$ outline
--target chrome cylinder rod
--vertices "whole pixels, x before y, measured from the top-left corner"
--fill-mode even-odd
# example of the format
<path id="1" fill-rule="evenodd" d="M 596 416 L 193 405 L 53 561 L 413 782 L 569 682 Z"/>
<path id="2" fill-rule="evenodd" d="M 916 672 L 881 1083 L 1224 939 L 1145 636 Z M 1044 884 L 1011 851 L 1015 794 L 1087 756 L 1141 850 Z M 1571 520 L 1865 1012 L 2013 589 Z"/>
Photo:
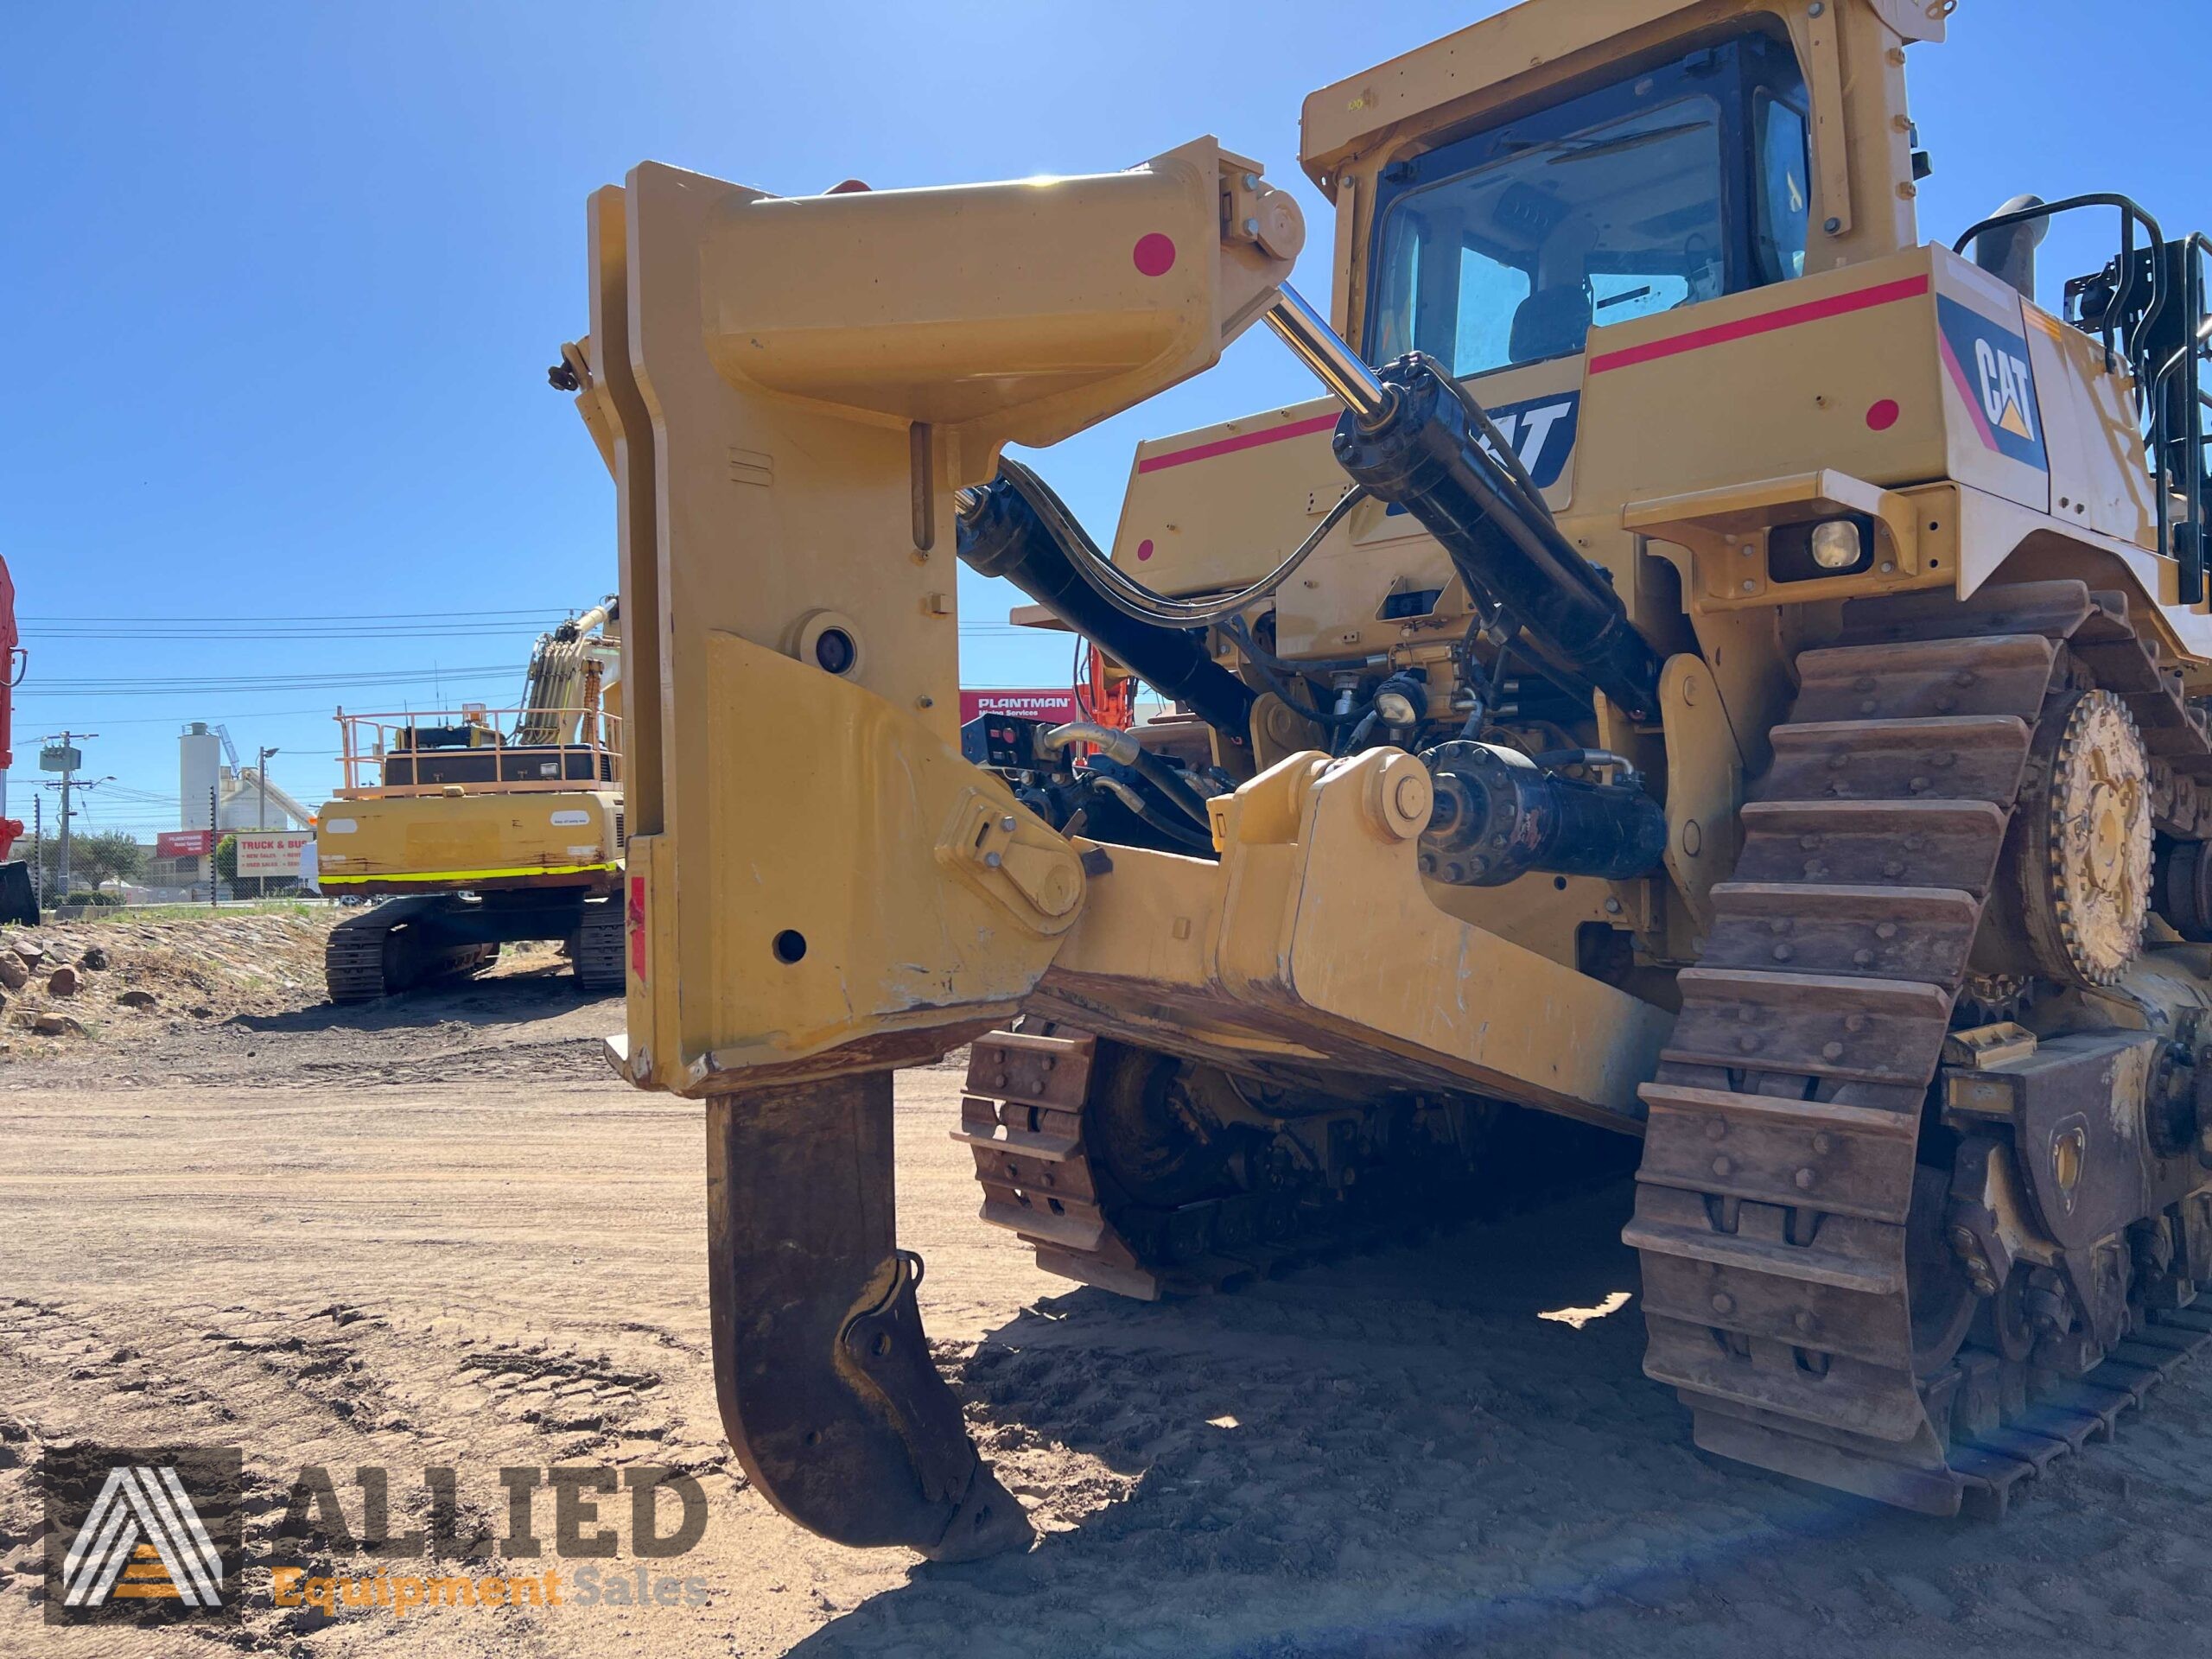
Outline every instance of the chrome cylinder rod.
<path id="1" fill-rule="evenodd" d="M 1282 283 L 1277 299 L 1264 315 L 1267 323 L 1329 390 L 1363 421 L 1372 421 L 1386 409 L 1386 391 L 1377 376 L 1293 287 Z"/>

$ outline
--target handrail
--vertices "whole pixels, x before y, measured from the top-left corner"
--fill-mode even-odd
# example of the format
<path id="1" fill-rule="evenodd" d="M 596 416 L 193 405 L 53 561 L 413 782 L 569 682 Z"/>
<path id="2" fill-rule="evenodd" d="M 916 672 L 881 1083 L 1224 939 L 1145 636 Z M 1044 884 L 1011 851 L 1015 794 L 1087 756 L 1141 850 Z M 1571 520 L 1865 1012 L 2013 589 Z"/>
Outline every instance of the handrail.
<path id="1" fill-rule="evenodd" d="M 600 714 L 602 709 L 584 704 L 535 711 L 524 705 L 500 708 L 473 704 L 460 708 L 348 713 L 341 708 L 333 715 L 336 721 L 378 722 L 391 726 L 420 725 L 439 721 L 449 723 L 481 723 L 493 717 L 533 712 L 557 715 Z M 609 719 L 620 719 L 613 715 L 605 715 Z"/>
<path id="2" fill-rule="evenodd" d="M 2088 193 L 1994 215 L 1972 225 L 1955 239 L 1952 251 L 1961 255 L 1984 233 L 2084 208 L 2113 207 L 2120 215 L 2121 234 L 2114 289 L 2101 308 L 2096 324 L 2110 372 L 2118 321 L 2126 317 L 2138 283 L 2135 232 L 2139 224 L 2147 235 L 2151 258 L 2149 301 L 2121 343 L 2134 379 L 2138 420 L 2149 427 L 2145 435 L 2157 510 L 2156 553 L 2183 559 L 2183 596 L 2192 603 L 2202 595 L 2202 484 L 2192 479 L 2189 489 L 2188 549 L 2175 549 L 2168 474 L 2171 462 L 2164 386 L 2171 372 L 2188 358 L 2186 349 L 2163 365 L 2153 365 L 2148 358 L 2153 330 L 2171 300 L 2165 257 L 2166 240 L 2158 220 L 2134 199 L 2120 193 Z"/>
<path id="3" fill-rule="evenodd" d="M 2104 314 L 2107 318 L 2124 313 L 2135 283 L 2133 231 L 2139 222 L 2147 232 L 2151 247 L 2164 248 L 2165 239 L 2157 220 L 2133 199 L 2120 193 L 2088 193 L 1991 216 L 1972 225 L 1955 240 L 1952 251 L 1964 256 L 1970 244 L 1986 232 L 2085 208 L 2107 206 L 2119 211 L 2121 220 L 2121 257 L 2119 263 L 2120 283 Z M 2162 270 L 2153 264 L 2152 300 L 2137 327 L 2145 333 L 2162 313 L 2166 296 Z M 2139 397 L 2149 377 L 2131 359 L 2131 366 L 2137 369 Z M 2109 359 L 2113 328 L 2107 323 L 2101 329 Z"/>
<path id="4" fill-rule="evenodd" d="M 441 793 L 454 786 L 491 792 L 619 783 L 620 718 L 596 707 L 543 709 L 473 708 L 454 710 L 411 710 L 386 713 L 349 713 L 340 709 L 334 717 L 341 728 L 341 749 L 336 757 L 345 778 L 339 796 Z M 394 784 L 386 781 L 393 760 L 410 760 L 416 777 L 432 761 L 463 755 L 491 756 L 492 778 L 454 784 L 443 780 Z M 505 729 L 504 717 L 528 712 L 576 735 L 555 742 L 516 742 Z M 428 729 L 474 728 L 486 740 L 480 744 L 422 746 L 399 738 Z M 550 759 L 560 776 L 553 779 L 505 777 L 507 757 L 530 757 L 539 765 Z M 569 778 L 572 756 L 584 757 L 588 779 Z M 365 770 L 373 781 L 362 783 Z"/>
<path id="5" fill-rule="evenodd" d="M 2212 238 L 2194 232 L 2176 246 L 2188 320 L 2179 345 L 2154 372 L 2152 385 L 2153 406 L 2159 412 L 2161 429 L 2171 403 L 2166 383 L 2184 369 L 2192 370 L 2182 395 L 2189 416 L 2187 434 L 2164 433 L 2159 455 L 2159 483 L 2169 463 L 2166 448 L 2177 450 L 2170 461 L 2177 474 L 2186 467 L 2184 539 L 2174 552 L 2182 567 L 2181 597 L 2194 604 L 2203 597 L 2207 552 L 2203 410 L 2212 404 L 2194 370 L 2195 361 L 2212 353 L 2212 312 L 2207 312 L 2207 288 L 2198 256 L 2212 253 Z M 2161 514 L 2165 515 L 2168 491 L 2160 488 Z M 2157 267 L 2163 275 L 2166 267 L 2163 257 Z"/>

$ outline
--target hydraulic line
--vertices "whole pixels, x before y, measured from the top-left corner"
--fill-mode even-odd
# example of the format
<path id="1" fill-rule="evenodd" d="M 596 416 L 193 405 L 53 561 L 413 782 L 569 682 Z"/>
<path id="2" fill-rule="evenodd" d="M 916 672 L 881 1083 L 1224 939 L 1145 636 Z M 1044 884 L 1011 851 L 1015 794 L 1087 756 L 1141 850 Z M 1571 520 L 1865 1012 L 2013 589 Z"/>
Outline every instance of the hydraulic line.
<path id="1" fill-rule="evenodd" d="M 1620 785 L 1641 787 L 1642 774 L 1631 761 L 1613 751 L 1595 747 L 1579 747 L 1543 752 L 1532 757 L 1534 765 L 1547 768 L 1578 765 L 1588 767 L 1610 767 L 1615 772 L 1614 782 Z"/>
<path id="2" fill-rule="evenodd" d="M 1295 673 L 1304 677 L 1305 666 L 1289 664 L 1257 644 L 1243 617 L 1232 617 L 1221 623 L 1222 630 L 1245 656 L 1271 691 L 1298 715 L 1328 730 L 1357 724 L 1369 707 L 1363 703 L 1348 713 L 1341 715 L 1305 708 L 1294 695 L 1292 683 L 1287 675 Z M 1333 659 L 1339 666 L 1364 666 L 1369 659 Z"/>
<path id="3" fill-rule="evenodd" d="M 1043 747 L 1057 750 L 1076 741 L 1094 744 L 1111 760 L 1136 771 L 1211 836 L 1211 822 L 1204 802 L 1166 761 L 1145 750 L 1131 733 L 1090 721 L 1073 721 L 1057 727 L 1042 735 Z"/>
<path id="4" fill-rule="evenodd" d="M 527 668 L 524 707 L 510 741 L 518 745 L 548 745 L 566 741 L 578 721 L 584 696 L 585 669 L 594 636 L 618 617 L 619 601 L 611 596 L 578 617 L 566 620 L 540 637 Z"/>
<path id="5" fill-rule="evenodd" d="M 1228 595 L 1200 601 L 1178 600 L 1136 582 L 1104 555 L 1040 478 L 1020 462 L 1002 458 L 1000 478 L 1023 495 L 1062 547 L 1070 550 L 1070 567 L 1106 601 L 1134 620 L 1161 626 L 1195 628 L 1222 622 L 1274 594 L 1307 560 L 1366 493 L 1358 487 L 1347 492 L 1284 561 L 1262 578 Z"/>
<path id="6" fill-rule="evenodd" d="M 1517 487 L 1479 442 L 1453 381 L 1417 354 L 1391 364 L 1384 382 L 1397 396 L 1383 423 L 1370 431 L 1351 416 L 1340 421 L 1333 442 L 1339 463 L 1378 495 L 1401 504 L 1442 543 L 1475 594 L 1510 609 L 1539 658 L 1566 676 L 1603 692 L 1630 718 L 1646 717 L 1656 709 L 1657 658 L 1630 623 L 1618 594 L 1548 519 L 1535 518 L 1516 502 Z"/>
<path id="7" fill-rule="evenodd" d="M 1476 599 L 1510 611 L 1535 658 L 1571 686 L 1599 690 L 1631 718 L 1646 718 L 1656 709 L 1658 658 L 1630 621 L 1625 607 L 1602 575 L 1559 531 L 1510 447 L 1458 381 L 1418 353 L 1401 359 L 1377 375 L 1287 284 L 1266 318 L 1271 327 L 1349 407 L 1332 439 L 1332 450 L 1351 477 L 1382 499 L 1403 507 L 1442 544 Z"/>
<path id="8" fill-rule="evenodd" d="M 1064 507 L 1049 516 L 1039 512 L 1031 492 L 1017 486 L 1003 472 L 990 486 L 962 492 L 957 522 L 959 557 L 981 575 L 1007 577 L 1071 629 L 1089 639 L 1149 684 L 1187 705 L 1238 747 L 1249 743 L 1249 713 L 1256 694 L 1211 657 L 1200 638 L 1189 628 L 1137 620 L 1109 603 L 1079 572 L 1082 560 L 1103 561 Z M 1033 493 L 1056 501 L 1048 487 L 1029 474 Z"/>
<path id="9" fill-rule="evenodd" d="M 1554 514 L 1514 447 L 1479 403 L 1456 377 L 1440 372 L 1440 377 L 1457 397 L 1471 424 L 1485 441 L 1485 448 L 1504 468 L 1518 488 L 1519 498 L 1532 517 L 1548 524 L 1555 522 Z"/>
<path id="10" fill-rule="evenodd" d="M 1387 654 L 1371 652 L 1356 656 L 1302 659 L 1293 663 L 1258 643 L 1245 619 L 1240 615 L 1225 618 L 1218 626 L 1255 661 L 1283 675 L 1294 675 L 1310 679 L 1338 671 L 1363 670 L 1382 666 L 1389 661 Z"/>
<path id="11" fill-rule="evenodd" d="M 1113 794 L 1135 817 L 1165 836 L 1194 850 L 1214 851 L 1211 833 L 1202 836 L 1186 825 L 1160 817 L 1134 788 L 1123 781 L 1095 772 L 1084 774 L 1091 784 Z"/>

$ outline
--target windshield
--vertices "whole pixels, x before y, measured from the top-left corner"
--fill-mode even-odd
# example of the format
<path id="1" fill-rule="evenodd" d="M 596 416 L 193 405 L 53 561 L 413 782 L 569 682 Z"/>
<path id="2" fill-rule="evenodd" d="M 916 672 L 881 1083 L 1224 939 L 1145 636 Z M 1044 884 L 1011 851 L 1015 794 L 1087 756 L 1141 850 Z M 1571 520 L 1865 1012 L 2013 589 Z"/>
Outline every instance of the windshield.
<path id="1" fill-rule="evenodd" d="M 1384 172 L 1368 340 L 1375 364 L 1419 349 L 1464 377 L 1581 352 L 1590 327 L 1670 309 L 1802 272 L 1806 204 L 1803 121 L 1770 89 L 1796 83 L 1795 66 L 1774 63 L 1787 49 L 1756 41 L 1704 49 L 1681 61 L 1440 148 Z M 1747 81 L 1758 86 L 1755 124 L 1739 121 Z"/>

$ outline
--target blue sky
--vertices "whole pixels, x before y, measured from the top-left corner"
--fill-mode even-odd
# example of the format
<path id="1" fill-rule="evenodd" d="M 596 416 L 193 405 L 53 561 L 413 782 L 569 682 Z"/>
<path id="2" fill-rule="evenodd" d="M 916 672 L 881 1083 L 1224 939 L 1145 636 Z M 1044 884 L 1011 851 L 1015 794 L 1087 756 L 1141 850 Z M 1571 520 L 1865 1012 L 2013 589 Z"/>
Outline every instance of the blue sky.
<path id="1" fill-rule="evenodd" d="M 13 7 L 0 30 L 0 165 L 7 170 L 10 258 L 0 264 L 0 313 L 11 320 L 10 396 L 0 403 L 0 532 L 34 656 L 20 702 L 10 812 L 28 820 L 35 738 L 66 724 L 101 733 L 87 760 L 118 784 L 92 801 L 93 822 L 149 831 L 175 823 L 175 732 L 189 719 L 224 721 L 243 748 L 279 744 L 275 779 L 312 800 L 334 782 L 333 708 L 512 699 L 535 630 L 613 586 L 612 488 L 567 400 L 545 387 L 543 368 L 585 323 L 584 196 L 648 156 L 790 194 L 855 175 L 882 187 L 1116 168 L 1210 130 L 1299 188 L 1316 233 L 1296 279 L 1319 301 L 1327 289 L 1328 211 L 1295 171 L 1298 108 L 1308 90 L 1501 9 L 1487 3 L 1036 5 L 467 4 L 118 6 Z M 2176 232 L 2212 225 L 2212 196 L 2190 109 L 2212 88 L 2212 18 L 2200 0 L 2107 0 L 2095 29 L 2131 67 L 2097 92 L 2077 6 L 2056 0 L 1965 0 L 1947 46 L 1913 52 L 1915 110 L 1938 170 L 1922 192 L 1923 238 L 1948 236 L 2015 191 L 2129 190 Z M 1312 395 L 1311 383 L 1270 339 L 1255 334 L 1211 374 L 1060 447 L 1042 465 L 1104 541 L 1136 439 Z M 970 683 L 1053 683 L 1065 671 L 1065 643 L 1007 637 L 1005 591 L 963 576 L 963 641 Z M 2103 221 L 2046 245 L 2047 286 L 2107 257 Z M 253 618 L 410 618 L 433 612 L 449 621 L 287 622 L 283 638 L 255 639 Z M 229 618 L 151 639 L 141 617 Z M 376 684 L 297 683 L 375 673 L 416 676 Z"/>

